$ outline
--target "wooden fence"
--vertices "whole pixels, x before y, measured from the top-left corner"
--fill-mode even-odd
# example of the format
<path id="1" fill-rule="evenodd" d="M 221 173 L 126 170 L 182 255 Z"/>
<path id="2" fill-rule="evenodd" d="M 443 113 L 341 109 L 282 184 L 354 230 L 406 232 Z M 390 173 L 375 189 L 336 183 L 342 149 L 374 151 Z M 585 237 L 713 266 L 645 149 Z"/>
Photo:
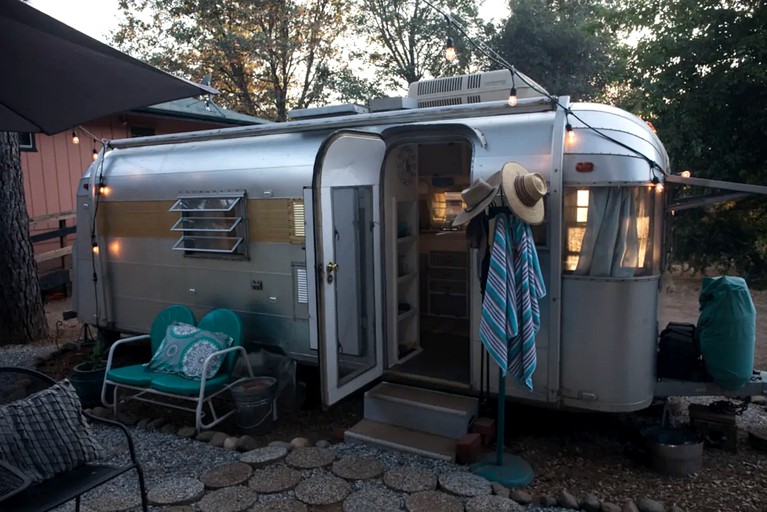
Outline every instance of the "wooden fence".
<path id="1" fill-rule="evenodd" d="M 37 217 L 30 219 L 31 242 L 36 245 L 35 259 L 38 265 L 41 291 L 46 291 L 61 287 L 68 293 L 71 285 L 71 260 L 72 248 L 70 236 L 76 232 L 76 225 L 72 222 L 68 226 L 68 221 L 74 221 L 76 214 L 73 210 L 54 214 Z M 58 248 L 38 253 L 38 248 L 40 243 L 57 240 L 58 238 Z M 47 225 L 39 230 L 34 228 L 41 225 Z"/>

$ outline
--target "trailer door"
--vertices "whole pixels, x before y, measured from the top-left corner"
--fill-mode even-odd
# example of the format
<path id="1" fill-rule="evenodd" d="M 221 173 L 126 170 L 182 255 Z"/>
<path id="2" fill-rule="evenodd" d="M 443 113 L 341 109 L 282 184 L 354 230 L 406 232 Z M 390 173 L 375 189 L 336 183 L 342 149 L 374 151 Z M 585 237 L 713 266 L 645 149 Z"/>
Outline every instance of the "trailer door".
<path id="1" fill-rule="evenodd" d="M 382 291 L 382 238 L 380 202 L 380 178 L 386 147 L 379 135 L 344 131 L 330 137 L 319 154 L 315 172 L 313 196 L 314 255 L 307 254 L 308 264 L 314 264 L 317 289 L 317 302 L 310 326 L 318 335 L 319 360 L 323 390 L 323 404 L 330 405 L 382 375 L 384 366 Z"/>

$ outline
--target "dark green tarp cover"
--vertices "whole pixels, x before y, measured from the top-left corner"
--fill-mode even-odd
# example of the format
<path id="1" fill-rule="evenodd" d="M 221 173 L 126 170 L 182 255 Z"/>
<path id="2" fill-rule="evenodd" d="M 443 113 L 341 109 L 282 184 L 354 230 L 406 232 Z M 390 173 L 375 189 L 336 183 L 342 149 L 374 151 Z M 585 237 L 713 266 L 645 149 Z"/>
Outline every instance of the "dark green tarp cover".
<path id="1" fill-rule="evenodd" d="M 738 390 L 747 384 L 752 374 L 754 358 L 755 338 L 755 310 L 748 287 L 744 279 L 730 276 L 704 278 L 700 296 L 700 314 L 697 327 L 701 351 L 708 372 L 716 384 L 727 390 Z"/>

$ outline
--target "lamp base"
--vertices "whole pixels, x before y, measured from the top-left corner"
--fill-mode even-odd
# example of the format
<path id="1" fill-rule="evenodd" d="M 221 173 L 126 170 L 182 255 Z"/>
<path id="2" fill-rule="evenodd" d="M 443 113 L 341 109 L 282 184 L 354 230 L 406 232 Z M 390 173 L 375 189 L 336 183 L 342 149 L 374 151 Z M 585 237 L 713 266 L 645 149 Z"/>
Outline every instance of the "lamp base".
<path id="1" fill-rule="evenodd" d="M 509 454 L 503 454 L 503 464 L 498 466 L 496 454 L 491 454 L 480 461 L 471 465 L 470 469 L 472 473 L 479 475 L 492 482 L 496 482 L 508 487 L 521 487 L 529 485 L 533 481 L 534 473 L 530 465 L 523 459 L 515 455 Z"/>

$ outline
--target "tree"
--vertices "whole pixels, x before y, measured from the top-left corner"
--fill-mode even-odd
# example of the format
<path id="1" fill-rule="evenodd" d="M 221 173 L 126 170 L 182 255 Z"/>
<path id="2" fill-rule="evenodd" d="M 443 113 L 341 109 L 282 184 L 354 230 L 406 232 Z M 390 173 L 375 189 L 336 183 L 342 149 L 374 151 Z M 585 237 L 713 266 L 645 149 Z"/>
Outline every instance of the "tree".
<path id="1" fill-rule="evenodd" d="M 0 203 L 4 212 L 0 215 L 0 276 L 3 276 L 3 284 L 0 288 L 0 344 L 25 343 L 44 337 L 47 333 L 47 323 L 42 301 L 33 249 L 29 236 L 29 221 L 25 200 L 17 133 L 0 132 Z"/>
<path id="2" fill-rule="evenodd" d="M 470 44 L 454 29 L 450 31 L 443 15 L 423 0 L 360 0 L 358 5 L 359 11 L 353 19 L 357 36 L 368 41 L 367 57 L 375 72 L 374 82 L 385 88 L 404 89 L 410 83 L 426 77 L 436 77 L 446 74 L 454 75 L 466 71 L 470 66 L 472 53 Z M 457 0 L 451 4 L 450 15 L 472 32 L 484 30 L 479 23 L 475 2 L 468 0 Z M 449 63 L 444 56 L 445 43 L 449 33 L 453 37 L 458 57 L 454 63 Z"/>
<path id="3" fill-rule="evenodd" d="M 592 100 L 604 94 L 608 85 L 621 79 L 625 68 L 626 46 L 620 42 L 618 35 L 618 9 L 611 1 L 587 0 L 509 0 L 511 14 L 502 24 L 492 40 L 493 47 L 509 62 L 543 86 L 553 95 L 568 95 L 576 101 Z"/>
<path id="4" fill-rule="evenodd" d="M 120 8 L 125 18 L 113 39 L 122 49 L 163 69 L 188 76 L 200 77 L 213 72 L 213 86 L 221 91 L 219 102 L 229 108 L 271 119 L 286 120 L 289 108 L 304 108 L 311 104 L 324 101 L 328 93 L 326 83 L 331 72 L 332 58 L 337 53 L 336 40 L 343 29 L 344 0 L 261 0 L 257 1 L 179 0 L 120 0 Z"/>
<path id="5" fill-rule="evenodd" d="M 632 58 L 633 93 L 626 99 L 626 104 L 653 122 L 672 159 L 673 173 L 689 168 L 694 176 L 767 185 L 767 146 L 763 140 L 767 129 L 767 70 L 764 64 L 767 60 L 767 4 L 759 0 L 681 0 L 674 2 L 635 0 L 630 6 L 628 22 L 630 27 L 647 34 L 638 44 Z M 726 203 L 707 211 L 689 210 L 675 215 L 675 260 L 689 263 L 701 271 L 714 264 L 722 267 L 733 266 L 750 277 L 767 276 L 767 199 L 762 198 Z"/>

